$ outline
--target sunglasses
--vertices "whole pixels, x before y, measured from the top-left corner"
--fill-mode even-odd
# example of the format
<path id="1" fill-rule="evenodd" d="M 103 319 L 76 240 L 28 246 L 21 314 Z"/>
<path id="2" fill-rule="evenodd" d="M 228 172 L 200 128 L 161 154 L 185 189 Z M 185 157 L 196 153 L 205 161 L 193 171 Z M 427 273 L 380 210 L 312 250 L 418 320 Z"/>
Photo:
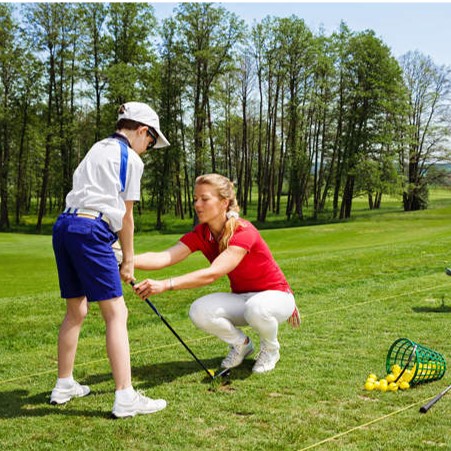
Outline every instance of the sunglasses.
<path id="1" fill-rule="evenodd" d="M 146 132 L 149 137 L 151 137 L 152 141 L 150 143 L 147 148 L 148 150 L 153 148 L 156 144 L 158 139 L 158 136 L 153 128 L 149 127 L 148 127 Z"/>

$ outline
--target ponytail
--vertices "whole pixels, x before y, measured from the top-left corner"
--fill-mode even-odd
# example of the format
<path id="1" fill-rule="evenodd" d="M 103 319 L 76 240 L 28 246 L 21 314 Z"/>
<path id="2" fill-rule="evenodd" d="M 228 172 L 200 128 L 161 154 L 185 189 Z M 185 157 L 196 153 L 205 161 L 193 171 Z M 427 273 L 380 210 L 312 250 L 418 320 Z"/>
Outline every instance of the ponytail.
<path id="1" fill-rule="evenodd" d="M 218 174 L 208 174 L 197 177 L 195 184 L 208 184 L 216 188 L 218 195 L 220 198 L 229 200 L 228 210 L 226 213 L 227 220 L 225 224 L 223 233 L 219 241 L 219 248 L 220 252 L 224 251 L 229 245 L 230 240 L 237 229 L 241 226 L 241 222 L 239 218 L 239 213 L 240 209 L 237 202 L 233 183 L 227 178 Z"/>
<path id="2" fill-rule="evenodd" d="M 219 242 L 219 248 L 220 252 L 224 251 L 228 247 L 230 239 L 231 239 L 234 233 L 240 225 L 239 220 L 239 212 L 238 214 L 239 209 L 238 204 L 231 209 L 230 206 L 226 214 L 227 220 L 224 227 L 224 231 Z M 236 205 L 236 198 L 235 203 Z"/>

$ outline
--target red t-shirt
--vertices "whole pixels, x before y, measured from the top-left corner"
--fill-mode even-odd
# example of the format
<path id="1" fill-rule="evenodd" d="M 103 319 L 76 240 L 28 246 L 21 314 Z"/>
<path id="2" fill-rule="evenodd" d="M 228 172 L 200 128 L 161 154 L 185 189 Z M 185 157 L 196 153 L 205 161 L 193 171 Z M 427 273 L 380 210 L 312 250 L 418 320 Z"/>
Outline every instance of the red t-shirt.
<path id="1" fill-rule="evenodd" d="M 237 267 L 232 271 L 228 275 L 232 292 L 236 293 L 257 292 L 272 290 L 291 292 L 290 287 L 283 273 L 273 257 L 267 245 L 256 228 L 250 222 L 240 219 L 241 226 L 236 230 L 229 242 L 229 246 L 237 246 L 245 249 L 247 253 Z M 207 224 L 199 224 L 190 232 L 185 235 L 179 240 L 184 244 L 193 252 L 200 250 L 211 263 L 219 254 L 219 245 L 214 238 Z"/>

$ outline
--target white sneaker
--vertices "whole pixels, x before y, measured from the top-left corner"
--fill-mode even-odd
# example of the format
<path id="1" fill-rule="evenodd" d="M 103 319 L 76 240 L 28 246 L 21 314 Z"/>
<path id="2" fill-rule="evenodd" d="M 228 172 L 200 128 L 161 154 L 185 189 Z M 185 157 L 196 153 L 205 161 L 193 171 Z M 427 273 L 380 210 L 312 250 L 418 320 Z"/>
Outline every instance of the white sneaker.
<path id="1" fill-rule="evenodd" d="M 148 414 L 156 412 L 161 410 L 165 408 L 167 404 L 165 400 L 161 399 L 154 400 L 143 395 L 139 392 L 135 390 L 135 395 L 133 400 L 129 403 L 119 403 L 116 398 L 113 408 L 112 413 L 116 418 L 132 417 L 138 414 Z"/>
<path id="2" fill-rule="evenodd" d="M 78 382 L 74 381 L 74 384 L 69 388 L 63 388 L 55 387 L 52 391 L 50 399 L 50 403 L 54 405 L 59 404 L 63 404 L 67 402 L 74 397 L 84 397 L 90 393 L 90 388 L 85 385 L 80 385 Z"/>
<path id="3" fill-rule="evenodd" d="M 280 358 L 279 350 L 274 350 L 262 349 L 256 358 L 256 362 L 252 370 L 255 373 L 262 373 L 270 371 L 274 369 L 276 365 Z"/>
<path id="4" fill-rule="evenodd" d="M 241 364 L 245 358 L 247 356 L 254 352 L 254 348 L 251 340 L 249 338 L 249 342 L 246 344 L 231 346 L 230 351 L 226 358 L 222 361 L 221 366 L 223 368 L 233 368 Z"/>

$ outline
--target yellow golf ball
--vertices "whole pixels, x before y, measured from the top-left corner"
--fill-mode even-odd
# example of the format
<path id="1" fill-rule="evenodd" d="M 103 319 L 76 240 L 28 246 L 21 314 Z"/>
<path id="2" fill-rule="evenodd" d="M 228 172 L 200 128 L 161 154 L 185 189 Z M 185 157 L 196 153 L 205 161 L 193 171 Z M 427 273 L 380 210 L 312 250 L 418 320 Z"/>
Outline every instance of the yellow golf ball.
<path id="1" fill-rule="evenodd" d="M 402 390 L 406 390 L 410 388 L 410 384 L 406 381 L 402 380 L 399 385 L 399 388 Z"/>
<path id="2" fill-rule="evenodd" d="M 374 383 L 370 381 L 367 381 L 364 386 L 365 390 L 370 391 L 374 390 Z"/>
<path id="3" fill-rule="evenodd" d="M 379 390 L 383 392 L 386 392 L 388 388 L 388 384 L 386 379 L 381 379 L 379 382 Z"/>
<path id="4" fill-rule="evenodd" d="M 394 374 L 391 373 L 386 376 L 386 379 L 389 384 L 395 381 L 396 378 Z"/>
<path id="5" fill-rule="evenodd" d="M 393 382 L 391 382 L 388 386 L 388 390 L 391 391 L 397 391 L 398 389 L 398 384 Z"/>
<path id="6" fill-rule="evenodd" d="M 401 380 L 408 382 L 410 382 L 412 379 L 414 375 L 414 371 L 412 370 L 406 370 L 402 376 L 401 375 Z"/>

